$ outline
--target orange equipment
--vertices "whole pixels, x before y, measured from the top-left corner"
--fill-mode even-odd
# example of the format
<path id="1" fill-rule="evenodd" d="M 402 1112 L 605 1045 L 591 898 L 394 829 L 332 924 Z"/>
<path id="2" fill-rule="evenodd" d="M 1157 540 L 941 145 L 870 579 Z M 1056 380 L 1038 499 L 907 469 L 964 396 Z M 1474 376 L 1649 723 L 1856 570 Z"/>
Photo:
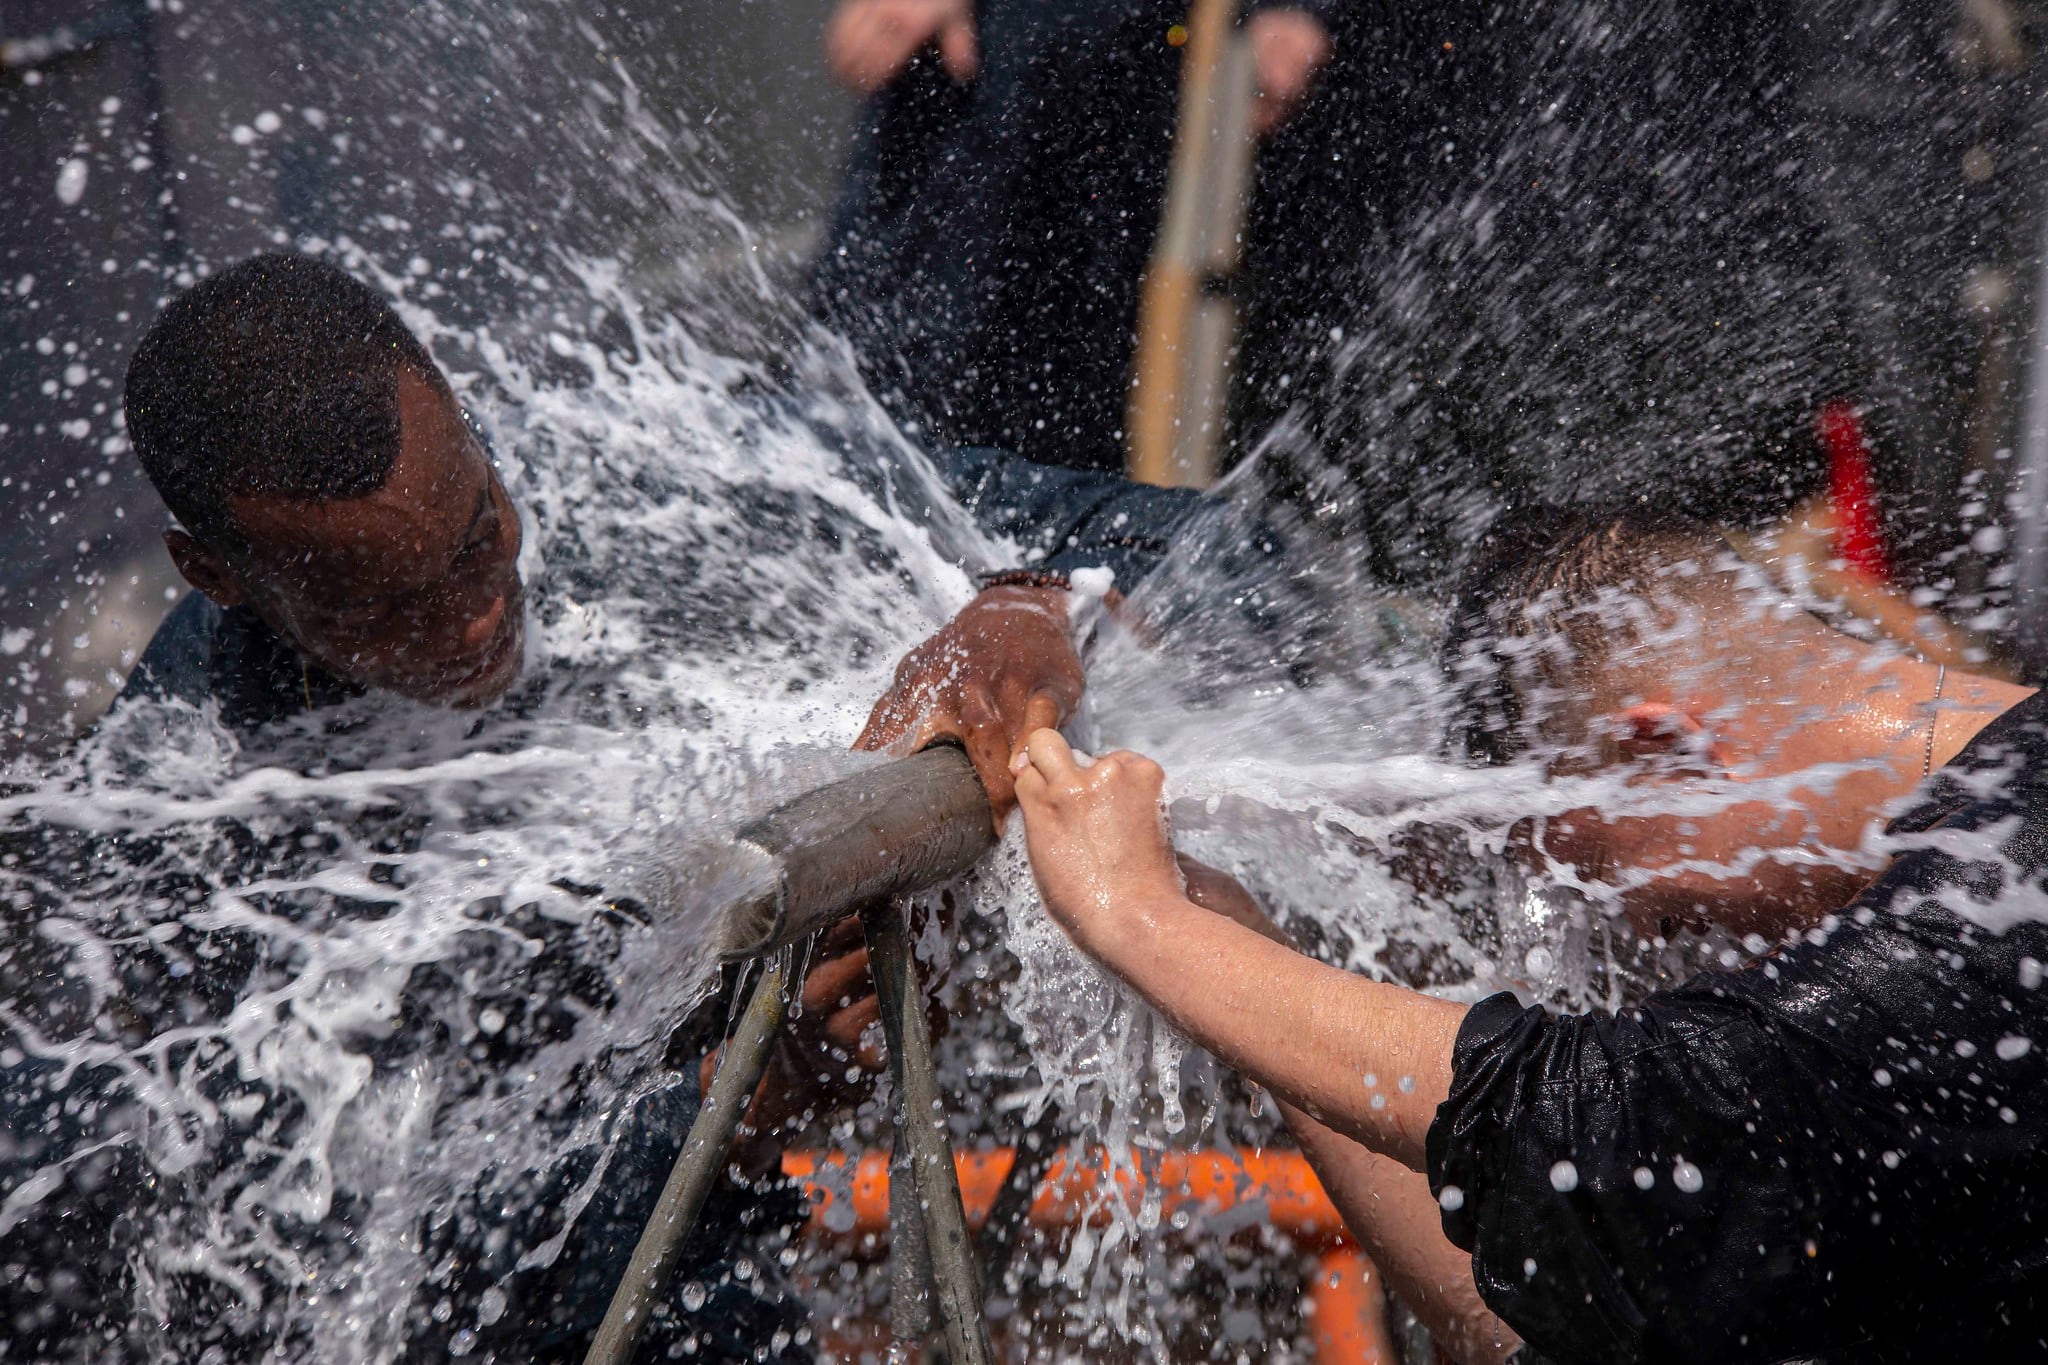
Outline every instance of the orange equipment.
<path id="1" fill-rule="evenodd" d="M 1321 1365 L 1378 1365 L 1391 1360 L 1381 1296 L 1368 1292 L 1373 1268 L 1350 1240 L 1341 1219 L 1304 1157 L 1296 1151 L 1269 1150 L 1256 1152 L 1205 1151 L 1132 1154 L 1163 1192 L 1162 1219 L 1182 1210 L 1214 1213 L 1262 1201 L 1268 1222 L 1318 1257 L 1307 1289 L 1314 1344 Z M 803 1183 L 811 1205 L 810 1236 L 847 1242 L 862 1250 L 878 1250 L 889 1229 L 889 1165 L 886 1154 L 868 1153 L 851 1162 L 844 1153 L 788 1152 L 781 1163 L 784 1174 Z M 1087 1222 L 1100 1226 L 1110 1218 L 1103 1161 L 1074 1163 L 1063 1156 L 1051 1165 L 1035 1193 L 1028 1216 L 1033 1227 L 1051 1230 Z M 959 1182 L 970 1227 L 981 1228 L 1016 1158 L 1012 1149 L 955 1153 Z M 852 1225 L 835 1232 L 827 1213 L 838 1199 L 834 1188 L 849 1190 L 854 1216 Z M 1129 1169 L 1113 1177 L 1123 1198 L 1135 1209 L 1147 1191 Z M 821 1178 L 825 1167 L 839 1168 L 829 1179 Z"/>

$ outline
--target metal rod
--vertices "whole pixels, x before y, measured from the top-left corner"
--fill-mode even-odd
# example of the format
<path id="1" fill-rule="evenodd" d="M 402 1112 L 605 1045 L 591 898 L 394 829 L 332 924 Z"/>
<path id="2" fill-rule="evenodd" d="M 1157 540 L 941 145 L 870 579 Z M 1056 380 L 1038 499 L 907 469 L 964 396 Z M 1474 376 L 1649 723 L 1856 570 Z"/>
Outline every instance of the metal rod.
<path id="1" fill-rule="evenodd" d="M 1059 1152 L 1058 1134 L 1051 1107 L 1015 1143 L 1012 1166 L 995 1197 L 983 1226 L 979 1243 L 984 1285 L 1004 1290 L 1007 1273 L 1028 1222 L 1037 1190 Z"/>
<path id="2" fill-rule="evenodd" d="M 667 1288 L 680 1253 L 727 1158 L 734 1134 L 758 1085 L 787 1014 L 788 965 L 779 958 L 767 963 L 747 1002 L 736 1031 L 726 1045 L 714 1079 L 585 1358 L 585 1365 L 627 1365 L 637 1348 L 653 1310 Z"/>
<path id="3" fill-rule="evenodd" d="M 140 61 L 141 114 L 145 144 L 160 186 L 156 201 L 159 209 L 161 262 L 165 278 L 184 262 L 185 248 L 177 175 L 169 133 L 169 111 L 154 11 L 149 0 L 128 0 L 128 8 Z"/>
<path id="4" fill-rule="evenodd" d="M 2019 427 L 2012 494 L 2008 501 L 2014 520 L 2012 542 L 2015 579 L 2011 590 L 2017 653 L 2029 674 L 2038 674 L 2048 662 L 2048 332 L 2042 325 L 2048 318 L 2048 212 L 2042 212 L 2039 230 L 2041 249 L 2033 290 L 2034 325 Z"/>
<path id="5" fill-rule="evenodd" d="M 926 1226 L 921 1212 L 917 1178 L 912 1159 L 912 1144 L 903 1133 L 907 1110 L 899 1103 L 893 1115 L 894 1145 L 890 1155 L 888 1221 L 891 1270 L 889 1290 L 889 1330 L 892 1341 L 886 1358 L 890 1365 L 921 1360 L 933 1328 L 932 1305 L 937 1295 Z"/>
<path id="6" fill-rule="evenodd" d="M 946 1348 L 949 1365 L 993 1365 L 993 1350 L 983 1312 L 979 1274 L 945 1122 L 913 954 L 901 910 L 893 903 L 878 902 L 862 910 L 862 920 L 899 1108 L 897 1139 L 908 1147 Z"/>

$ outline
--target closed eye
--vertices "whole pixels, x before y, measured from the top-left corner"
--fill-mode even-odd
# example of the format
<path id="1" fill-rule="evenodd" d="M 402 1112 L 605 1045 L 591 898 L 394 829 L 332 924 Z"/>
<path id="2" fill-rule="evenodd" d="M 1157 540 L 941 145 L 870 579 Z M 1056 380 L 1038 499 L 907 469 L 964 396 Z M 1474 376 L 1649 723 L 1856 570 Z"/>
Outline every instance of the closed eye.
<path id="1" fill-rule="evenodd" d="M 500 530 L 500 519 L 496 513 L 493 482 L 487 479 L 464 539 L 450 567 L 451 574 L 468 566 L 483 552 L 494 545 Z"/>

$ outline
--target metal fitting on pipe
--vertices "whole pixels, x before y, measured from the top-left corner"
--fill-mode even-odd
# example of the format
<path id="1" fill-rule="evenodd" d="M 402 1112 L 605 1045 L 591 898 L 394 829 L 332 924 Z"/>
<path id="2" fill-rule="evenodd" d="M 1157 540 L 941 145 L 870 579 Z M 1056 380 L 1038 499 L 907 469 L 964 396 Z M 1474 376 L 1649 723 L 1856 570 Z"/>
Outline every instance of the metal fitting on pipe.
<path id="1" fill-rule="evenodd" d="M 921 890 L 964 873 L 996 843 L 988 798 L 963 750 L 944 744 L 810 791 L 758 818 L 739 831 L 736 842 L 765 858 L 759 890 L 727 910 L 720 949 L 728 961 L 757 958 L 804 938 L 869 904 Z"/>

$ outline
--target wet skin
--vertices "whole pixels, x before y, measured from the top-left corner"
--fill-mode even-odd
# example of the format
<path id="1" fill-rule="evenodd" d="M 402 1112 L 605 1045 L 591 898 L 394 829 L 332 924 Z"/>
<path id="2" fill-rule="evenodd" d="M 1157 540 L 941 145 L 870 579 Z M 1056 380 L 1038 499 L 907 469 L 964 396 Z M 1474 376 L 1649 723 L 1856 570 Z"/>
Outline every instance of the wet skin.
<path id="1" fill-rule="evenodd" d="M 382 486 L 361 497 L 320 502 L 267 494 L 238 496 L 230 504 L 250 549 L 231 561 L 178 530 L 166 533 L 167 546 L 184 577 L 222 607 L 246 605 L 308 658 L 341 679 L 434 705 L 479 707 L 501 696 L 519 676 L 524 644 L 523 588 L 516 567 L 522 536 L 516 509 L 474 432 L 445 388 L 408 368 L 400 369 L 401 448 Z"/>
<path id="2" fill-rule="evenodd" d="M 1620 906 L 1641 933 L 1707 925 L 1773 938 L 1813 924 L 1854 897 L 1885 865 L 1865 839 L 1921 783 L 1924 767 L 1939 769 L 2002 712 L 2031 694 L 2030 689 L 1878 649 L 1807 616 L 1748 612 L 1695 635 L 1709 645 L 1690 648 L 1625 684 L 1633 702 L 1587 717 L 1588 741 L 1551 766 L 1554 777 L 1605 776 L 1613 781 L 1602 808 L 1587 807 L 1523 826 L 1516 842 L 1539 867 L 1564 865 L 1588 881 L 1621 882 Z M 1670 797 L 1705 796 L 1711 808 L 1679 815 L 1667 811 Z"/>

